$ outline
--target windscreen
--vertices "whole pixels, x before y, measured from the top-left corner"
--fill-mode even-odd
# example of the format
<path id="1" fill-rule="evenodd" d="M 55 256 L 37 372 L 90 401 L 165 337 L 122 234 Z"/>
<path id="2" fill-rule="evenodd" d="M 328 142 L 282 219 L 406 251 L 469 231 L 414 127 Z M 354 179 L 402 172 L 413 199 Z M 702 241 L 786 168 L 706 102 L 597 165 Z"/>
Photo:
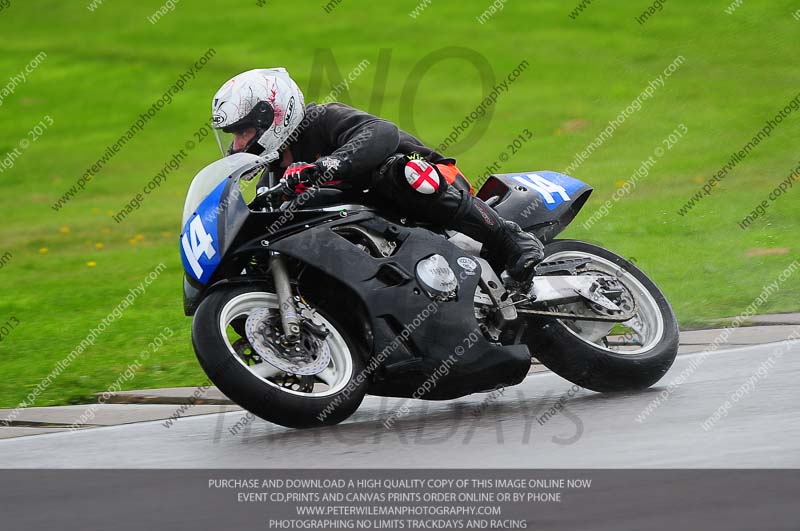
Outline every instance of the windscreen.
<path id="1" fill-rule="evenodd" d="M 182 219 L 183 227 L 206 196 L 223 180 L 242 167 L 265 161 L 262 157 L 247 153 L 239 153 L 225 157 L 210 164 L 201 170 L 194 178 L 187 193 Z"/>

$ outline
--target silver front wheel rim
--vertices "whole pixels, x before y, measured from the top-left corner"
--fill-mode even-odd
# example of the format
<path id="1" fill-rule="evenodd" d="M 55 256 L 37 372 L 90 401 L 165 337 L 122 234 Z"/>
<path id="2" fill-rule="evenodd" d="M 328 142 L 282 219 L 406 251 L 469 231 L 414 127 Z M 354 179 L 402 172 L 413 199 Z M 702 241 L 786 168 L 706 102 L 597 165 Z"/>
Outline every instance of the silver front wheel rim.
<path id="1" fill-rule="evenodd" d="M 590 253 L 579 251 L 561 251 L 550 256 L 544 261 L 583 258 L 589 258 L 592 262 L 586 266 L 593 271 L 616 277 L 623 285 L 634 299 L 636 304 L 636 312 L 632 319 L 618 324 L 595 321 L 567 320 L 558 320 L 570 333 L 597 348 L 618 354 L 633 355 L 645 353 L 657 345 L 664 336 L 664 321 L 659 305 L 648 289 L 629 272 L 611 261 Z M 574 303 L 561 308 L 574 313 L 589 313 L 593 312 L 583 303 Z"/>
<path id="2" fill-rule="evenodd" d="M 245 318 L 252 312 L 263 308 L 278 309 L 279 305 L 277 294 L 264 292 L 250 292 L 234 296 L 220 311 L 219 325 L 220 333 L 229 350 L 230 355 L 251 373 L 265 383 L 286 393 L 309 398 L 318 398 L 325 397 L 338 393 L 347 385 L 353 375 L 353 363 L 350 350 L 344 338 L 331 322 L 315 311 L 314 321 L 324 326 L 329 333 L 325 340 L 330 350 L 330 362 L 322 372 L 313 376 L 314 380 L 313 390 L 309 392 L 296 390 L 276 383 L 290 375 L 264 361 L 251 365 L 246 362 L 234 346 L 230 336 L 240 337 L 233 329 L 232 324 L 235 320 Z"/>

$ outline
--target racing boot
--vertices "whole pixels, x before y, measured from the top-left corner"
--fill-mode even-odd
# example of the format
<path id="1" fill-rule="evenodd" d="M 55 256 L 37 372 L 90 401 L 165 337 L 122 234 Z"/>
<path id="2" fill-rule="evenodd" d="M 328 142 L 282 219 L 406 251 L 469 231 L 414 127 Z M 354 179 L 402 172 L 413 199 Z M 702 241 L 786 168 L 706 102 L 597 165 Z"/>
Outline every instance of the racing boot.
<path id="1" fill-rule="evenodd" d="M 449 186 L 441 200 L 444 204 L 455 205 L 456 200 L 460 203 L 448 227 L 483 243 L 495 258 L 504 264 L 507 272 L 512 279 L 522 284 L 528 283 L 532 279 L 534 267 L 545 257 L 543 245 L 536 236 L 522 230 L 518 223 L 501 218 L 495 210 L 478 198 Z"/>

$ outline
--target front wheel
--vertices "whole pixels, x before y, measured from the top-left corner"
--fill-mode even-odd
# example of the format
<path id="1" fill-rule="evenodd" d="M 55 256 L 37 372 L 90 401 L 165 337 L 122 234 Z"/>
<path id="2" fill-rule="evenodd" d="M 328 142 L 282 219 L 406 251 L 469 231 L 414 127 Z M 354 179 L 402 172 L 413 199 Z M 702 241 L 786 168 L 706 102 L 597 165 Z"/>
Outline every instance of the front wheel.
<path id="1" fill-rule="evenodd" d="M 628 260 L 596 245 L 572 240 L 558 240 L 546 245 L 544 263 L 555 260 L 587 258 L 591 260 L 579 273 L 611 275 L 618 279 L 624 290 L 623 300 L 628 299 L 623 307 L 636 310 L 633 317 L 624 323 L 562 319 L 540 316 L 530 316 L 525 323 L 521 339 L 544 365 L 564 378 L 585 388 L 600 392 L 626 391 L 644 389 L 659 381 L 673 364 L 678 349 L 679 337 L 677 321 L 669 304 L 662 292 L 644 273 Z M 595 314 L 603 310 L 583 301 L 557 307 L 554 311 L 588 315 Z"/>
<path id="2" fill-rule="evenodd" d="M 199 362 L 211 381 L 226 395 L 243 408 L 268 421 L 291 428 L 307 428 L 335 424 L 347 418 L 357 409 L 366 393 L 368 379 L 364 373 L 364 364 L 355 343 L 332 316 L 306 302 L 302 302 L 302 314 L 309 322 L 299 341 L 286 353 L 281 347 L 281 333 L 278 295 L 250 286 L 244 286 L 210 293 L 198 308 L 192 325 L 192 342 Z M 249 326 L 251 333 L 257 328 L 261 344 L 259 350 L 271 358 L 267 360 L 252 347 L 246 331 Z M 299 357 L 306 361 L 297 363 Z"/>

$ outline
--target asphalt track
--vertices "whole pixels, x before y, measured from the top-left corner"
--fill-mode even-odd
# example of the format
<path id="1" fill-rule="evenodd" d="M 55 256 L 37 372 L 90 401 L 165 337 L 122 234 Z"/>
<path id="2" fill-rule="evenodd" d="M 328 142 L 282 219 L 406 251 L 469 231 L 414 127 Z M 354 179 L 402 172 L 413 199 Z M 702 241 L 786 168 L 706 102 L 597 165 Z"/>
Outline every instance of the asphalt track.
<path id="1" fill-rule="evenodd" d="M 354 416 L 337 427 L 298 431 L 247 418 L 242 412 L 182 418 L 168 429 L 161 421 L 34 436 L 0 441 L 0 468 L 536 468 L 800 468 L 800 417 L 797 413 L 800 376 L 800 342 L 783 342 L 679 357 L 670 372 L 649 391 L 634 393 L 603 395 L 572 387 L 570 383 L 551 373 L 531 374 L 522 384 L 493 395 L 480 394 L 449 402 L 428 402 L 368 397 Z M 406 403 L 408 411 L 388 430 L 383 422 Z M 702 426 L 716 411 L 727 413 L 712 426 Z M 565 406 L 551 418 L 542 418 L 561 399 Z M 685 381 L 669 391 L 668 385 L 682 373 Z M 651 405 L 658 404 L 645 418 L 637 417 Z"/>

